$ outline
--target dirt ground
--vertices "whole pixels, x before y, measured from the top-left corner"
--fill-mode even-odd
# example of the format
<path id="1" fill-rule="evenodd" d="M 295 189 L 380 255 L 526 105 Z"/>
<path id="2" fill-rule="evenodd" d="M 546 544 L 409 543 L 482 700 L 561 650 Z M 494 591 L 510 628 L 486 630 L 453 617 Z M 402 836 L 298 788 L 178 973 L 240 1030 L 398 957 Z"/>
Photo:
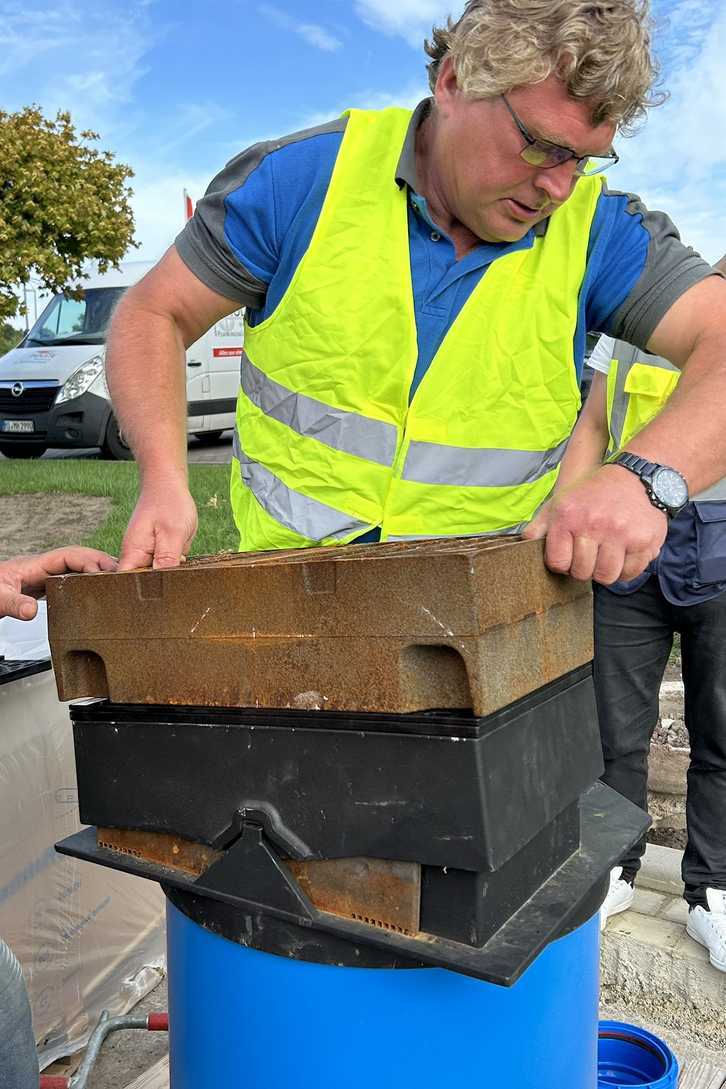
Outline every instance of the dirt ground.
<path id="1" fill-rule="evenodd" d="M 0 497 L 0 561 L 24 553 L 42 551 L 70 544 L 77 544 L 96 530 L 107 519 L 112 507 L 112 499 L 105 497 L 97 497 L 77 494 L 28 493 L 26 494 Z"/>

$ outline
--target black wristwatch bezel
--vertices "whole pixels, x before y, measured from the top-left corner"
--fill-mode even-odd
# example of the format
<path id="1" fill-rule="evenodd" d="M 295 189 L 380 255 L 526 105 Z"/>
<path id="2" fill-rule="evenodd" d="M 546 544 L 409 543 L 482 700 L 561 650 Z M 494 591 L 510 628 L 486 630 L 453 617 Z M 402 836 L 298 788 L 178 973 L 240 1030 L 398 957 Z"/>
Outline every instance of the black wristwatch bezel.
<path id="1" fill-rule="evenodd" d="M 686 505 L 689 500 L 687 483 L 681 473 L 672 467 L 652 462 L 636 454 L 625 451 L 619 451 L 608 458 L 605 464 L 614 464 L 622 466 L 635 474 L 642 482 L 649 500 L 653 506 L 662 511 L 669 517 L 675 517 Z M 666 503 L 656 495 L 653 486 L 654 478 L 659 471 L 664 469 L 674 473 L 683 481 L 686 494 L 686 498 L 683 503 L 675 507 Z"/>

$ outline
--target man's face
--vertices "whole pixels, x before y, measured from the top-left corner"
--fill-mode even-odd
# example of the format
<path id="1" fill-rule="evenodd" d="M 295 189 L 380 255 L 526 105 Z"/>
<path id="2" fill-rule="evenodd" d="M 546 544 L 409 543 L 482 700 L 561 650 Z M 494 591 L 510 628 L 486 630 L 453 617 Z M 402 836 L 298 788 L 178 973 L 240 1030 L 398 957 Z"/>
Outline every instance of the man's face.
<path id="1" fill-rule="evenodd" d="M 457 86 L 451 62 L 447 57 L 442 64 L 435 92 L 437 111 L 433 171 L 437 193 L 447 210 L 484 242 L 516 241 L 568 199 L 577 181 L 575 159 L 547 169 L 529 164 L 519 156 L 526 143 L 503 99 L 468 100 Z M 609 154 L 616 126 L 609 122 L 594 126 L 591 120 L 592 103 L 570 98 L 563 83 L 553 75 L 542 83 L 518 87 L 507 93 L 507 100 L 532 136 L 572 149 L 580 156 Z"/>

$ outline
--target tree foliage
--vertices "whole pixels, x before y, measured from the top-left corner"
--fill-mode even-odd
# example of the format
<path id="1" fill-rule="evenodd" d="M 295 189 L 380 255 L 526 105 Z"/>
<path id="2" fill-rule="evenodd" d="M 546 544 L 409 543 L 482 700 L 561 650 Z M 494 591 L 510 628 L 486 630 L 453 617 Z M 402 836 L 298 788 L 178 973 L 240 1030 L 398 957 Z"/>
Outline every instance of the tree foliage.
<path id="1" fill-rule="evenodd" d="M 133 217 L 129 202 L 132 192 L 125 183 L 134 173 L 129 167 L 116 161 L 113 152 L 97 150 L 93 145 L 99 135 L 90 131 L 77 132 L 68 112 L 59 112 L 55 119 L 47 119 L 35 105 L 11 114 L 0 110 L 0 322 L 24 310 L 16 291 L 33 276 L 39 279 L 43 288 L 55 293 L 64 290 L 77 296 L 84 261 L 97 260 L 100 273 L 118 264 L 133 241 Z"/>
<path id="2" fill-rule="evenodd" d="M 24 331 L 13 327 L 9 322 L 0 322 L 0 356 L 4 355 L 17 345 L 24 335 Z"/>

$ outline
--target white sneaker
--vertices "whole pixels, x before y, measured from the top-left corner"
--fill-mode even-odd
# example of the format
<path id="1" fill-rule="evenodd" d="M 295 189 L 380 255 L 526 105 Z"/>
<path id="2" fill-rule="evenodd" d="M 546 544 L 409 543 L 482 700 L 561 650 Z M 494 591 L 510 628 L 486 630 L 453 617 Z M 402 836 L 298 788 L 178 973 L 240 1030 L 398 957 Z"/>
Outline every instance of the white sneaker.
<path id="1" fill-rule="evenodd" d="M 622 866 L 611 869 L 609 890 L 600 910 L 600 926 L 601 932 L 605 928 L 608 918 L 612 915 L 625 911 L 632 905 L 634 898 L 634 887 L 628 882 L 622 879 Z"/>
<path id="2" fill-rule="evenodd" d="M 711 964 L 720 971 L 726 972 L 726 891 L 707 888 L 706 893 L 707 902 L 710 910 L 706 910 L 699 905 L 689 911 L 686 929 L 689 936 L 708 949 Z"/>

